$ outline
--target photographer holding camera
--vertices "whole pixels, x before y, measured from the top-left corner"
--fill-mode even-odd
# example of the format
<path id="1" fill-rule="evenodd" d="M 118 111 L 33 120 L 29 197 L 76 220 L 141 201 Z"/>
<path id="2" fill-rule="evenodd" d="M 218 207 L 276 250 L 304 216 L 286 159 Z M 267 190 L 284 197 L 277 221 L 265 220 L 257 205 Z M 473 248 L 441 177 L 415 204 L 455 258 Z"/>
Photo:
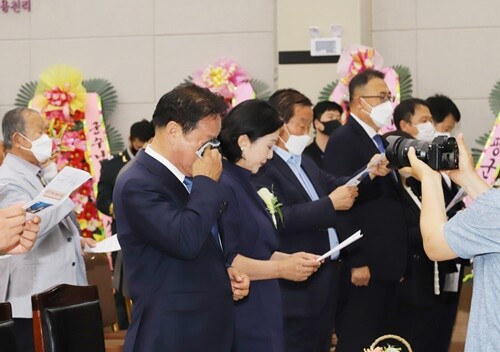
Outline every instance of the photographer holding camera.
<path id="1" fill-rule="evenodd" d="M 398 334 L 405 337 L 415 349 L 430 352 L 444 352 L 448 351 L 458 307 L 459 296 L 463 275 L 462 259 L 451 260 L 438 263 L 429 259 L 424 251 L 419 224 L 421 204 L 421 182 L 403 173 L 401 179 L 408 231 L 408 268 L 401 286 L 393 329 Z M 387 140 L 391 142 L 387 150 L 387 156 L 395 168 L 410 164 L 407 158 L 408 148 L 413 145 L 420 157 L 435 169 L 458 167 L 458 149 L 454 138 L 441 137 L 436 140 L 430 109 L 426 101 L 416 98 L 411 98 L 402 101 L 395 109 L 393 116 L 397 131 L 386 134 Z M 447 177 L 443 177 L 442 186 L 446 205 L 453 199 L 460 188 Z M 446 213 L 450 219 L 464 205 L 460 201 Z M 450 157 L 442 157 L 451 151 Z M 456 280 L 459 285 L 451 285 Z M 442 152 L 446 147 L 450 150 Z"/>
<path id="2" fill-rule="evenodd" d="M 458 213 L 448 221 L 445 210 L 445 206 L 440 173 L 433 170 L 425 163 L 417 158 L 413 147 L 409 148 L 408 156 L 412 175 L 422 182 L 422 204 L 420 226 L 425 251 L 431 260 L 449 260 L 457 257 L 466 258 L 474 258 L 474 277 L 473 296 L 465 351 L 500 351 L 500 312 L 499 308 L 500 301 L 500 190 L 492 189 L 475 171 L 472 158 L 460 134 L 458 138 L 458 145 L 460 156 L 458 170 L 449 170 L 449 175 L 453 181 L 461 186 L 474 201 L 468 208 Z"/>

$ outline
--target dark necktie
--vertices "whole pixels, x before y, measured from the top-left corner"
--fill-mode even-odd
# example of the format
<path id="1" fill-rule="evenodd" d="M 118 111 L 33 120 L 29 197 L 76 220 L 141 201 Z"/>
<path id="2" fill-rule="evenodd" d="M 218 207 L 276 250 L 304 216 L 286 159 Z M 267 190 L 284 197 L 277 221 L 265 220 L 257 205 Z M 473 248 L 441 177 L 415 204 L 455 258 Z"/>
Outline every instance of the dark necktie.
<path id="1" fill-rule="evenodd" d="M 373 135 L 373 140 L 376 142 L 377 146 L 378 149 L 380 153 L 385 153 L 385 148 L 382 137 L 378 134 L 377 133 L 374 137 Z M 394 170 L 391 170 L 391 174 L 396 183 L 399 183 L 398 178 Z"/>
<path id="2" fill-rule="evenodd" d="M 211 230 L 211 233 L 217 243 L 222 247 L 222 245 L 220 239 L 217 223 L 217 221 L 213 226 Z M 193 181 L 191 177 L 185 177 L 183 182 L 186 187 L 186 188 L 188 191 L 188 193 L 191 193 Z"/>
<path id="3" fill-rule="evenodd" d="M 377 145 L 377 147 L 380 152 L 381 153 L 385 153 L 385 149 L 382 137 L 378 134 L 376 134 L 373 138 Z"/>

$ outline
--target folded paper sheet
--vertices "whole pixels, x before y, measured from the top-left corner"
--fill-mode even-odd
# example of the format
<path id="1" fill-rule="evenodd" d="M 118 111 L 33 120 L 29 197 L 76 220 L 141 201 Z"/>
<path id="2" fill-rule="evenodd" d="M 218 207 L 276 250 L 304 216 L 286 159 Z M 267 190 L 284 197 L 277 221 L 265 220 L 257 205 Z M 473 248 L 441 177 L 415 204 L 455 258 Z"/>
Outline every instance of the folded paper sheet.
<path id="1" fill-rule="evenodd" d="M 344 248 L 363 237 L 362 233 L 361 235 L 361 230 L 358 230 L 358 231 L 342 242 L 318 258 L 318 262 L 325 259 L 329 257 L 334 253 Z"/>
<path id="2" fill-rule="evenodd" d="M 91 247 L 86 244 L 85 245 L 84 251 L 88 253 L 105 253 L 110 252 L 117 251 L 121 249 L 120 245 L 118 241 L 117 235 L 116 234 L 114 235 L 109 237 L 99 242 L 97 242 L 95 247 Z"/>
<path id="3" fill-rule="evenodd" d="M 56 176 L 42 191 L 35 199 L 23 206 L 26 210 L 26 218 L 28 219 L 32 218 L 36 215 L 38 215 L 47 209 L 56 207 L 62 203 L 69 195 L 86 181 L 92 177 L 88 172 L 74 168 L 66 166 Z"/>

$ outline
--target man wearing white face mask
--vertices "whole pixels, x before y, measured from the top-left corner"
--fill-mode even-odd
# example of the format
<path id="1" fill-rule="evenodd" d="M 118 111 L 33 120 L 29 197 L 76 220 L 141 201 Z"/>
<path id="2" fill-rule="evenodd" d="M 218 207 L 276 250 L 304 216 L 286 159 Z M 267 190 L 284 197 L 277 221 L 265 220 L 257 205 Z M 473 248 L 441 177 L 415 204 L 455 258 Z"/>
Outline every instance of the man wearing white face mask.
<path id="1" fill-rule="evenodd" d="M 285 123 L 280 131 L 278 140 L 274 148 L 274 155 L 256 174 L 254 181 L 258 188 L 265 187 L 272 191 L 282 205 L 283 222 L 278 227 L 280 242 L 280 249 L 287 252 L 303 251 L 318 254 L 326 252 L 339 241 L 336 231 L 337 216 L 351 208 L 359 191 L 355 186 L 342 186 L 349 178 L 336 178 L 323 172 L 310 157 L 301 154 L 310 141 L 309 132 L 313 117 L 312 103 L 306 96 L 294 89 L 282 89 L 277 91 L 270 97 L 269 102 L 277 111 Z M 307 282 L 279 282 L 283 299 L 285 346 L 286 352 L 325 352 L 330 350 L 333 314 L 338 296 L 339 276 L 339 253 L 334 253 Z M 361 189 L 366 181 L 379 174 L 373 174 L 359 185 Z"/>
<path id="2" fill-rule="evenodd" d="M 412 346 L 417 350 L 432 352 L 448 351 L 458 306 L 459 294 L 464 271 L 464 263 L 461 259 L 436 262 L 431 261 L 424 252 L 420 231 L 419 221 L 422 191 L 420 182 L 412 177 L 403 177 L 402 183 L 405 187 L 404 197 L 413 211 L 409 212 L 409 252 L 408 262 L 410 266 L 411 276 L 406 278 L 402 285 L 398 306 L 398 313 L 395 320 L 398 326 L 394 331 L 406 337 Z M 411 98 L 401 102 L 394 110 L 394 122 L 398 130 L 408 133 L 412 137 L 429 143 L 438 135 L 444 135 L 448 132 L 435 132 L 429 102 L 416 98 Z M 446 173 L 442 172 L 442 185 L 444 198 L 446 206 L 452 200 L 459 190 L 458 186 L 452 182 Z M 429 100 L 434 104 L 434 110 L 443 114 L 448 115 L 447 105 L 436 107 L 436 102 L 441 97 L 433 97 Z M 453 217 L 457 211 L 463 208 L 464 204 L 460 202 L 447 211 L 448 218 Z M 459 284 L 455 286 L 450 284 L 456 280 Z M 450 121 L 446 120 L 444 125 L 448 126 Z"/>
<path id="3" fill-rule="evenodd" d="M 397 129 L 407 133 L 417 139 L 427 142 L 431 142 L 435 137 L 435 130 L 432 121 L 432 116 L 428 106 L 424 100 L 416 98 L 412 98 L 401 101 L 394 111 L 394 123 Z"/>
<path id="4" fill-rule="evenodd" d="M 0 264 L 0 280 L 7 284 L 7 290 L 0 292 L 0 301 L 9 301 L 12 305 L 16 337 L 19 344 L 19 351 L 34 351 L 31 302 L 31 295 L 45 290 L 55 285 L 64 283 L 76 285 L 86 285 L 87 283 L 83 258 L 81 254 L 80 237 L 78 229 L 70 218 L 74 205 L 68 198 L 58 208 L 49 208 L 40 215 L 41 221 L 37 240 L 31 252 L 5 259 Z M 52 141 L 45 133 L 45 122 L 41 115 L 35 111 L 27 108 L 17 108 L 6 113 L 2 121 L 2 129 L 7 155 L 0 170 L 0 182 L 6 185 L 0 189 L 0 208 L 16 203 L 26 203 L 36 197 L 43 189 L 40 165 L 50 158 L 52 151 Z"/>
<path id="5" fill-rule="evenodd" d="M 406 265 L 407 232 L 400 194 L 400 186 L 393 173 L 387 176 L 375 179 L 363 190 L 352 208 L 344 214 L 338 214 L 338 222 L 337 231 L 342 239 L 360 229 L 365 236 L 352 246 L 346 249 L 345 263 L 342 269 L 342 283 L 338 311 L 335 322 L 338 338 L 337 352 L 346 352 L 361 351 L 381 335 L 390 333 L 388 324 L 394 311 L 399 283 L 404 274 Z M 346 124 L 331 135 L 325 151 L 324 162 L 324 170 L 335 176 L 345 176 L 368 164 L 375 153 L 385 152 L 386 142 L 378 133 L 378 129 L 391 123 L 393 97 L 385 82 L 383 73 L 372 70 L 366 70 L 353 77 L 349 84 L 350 106 L 351 113 Z"/>

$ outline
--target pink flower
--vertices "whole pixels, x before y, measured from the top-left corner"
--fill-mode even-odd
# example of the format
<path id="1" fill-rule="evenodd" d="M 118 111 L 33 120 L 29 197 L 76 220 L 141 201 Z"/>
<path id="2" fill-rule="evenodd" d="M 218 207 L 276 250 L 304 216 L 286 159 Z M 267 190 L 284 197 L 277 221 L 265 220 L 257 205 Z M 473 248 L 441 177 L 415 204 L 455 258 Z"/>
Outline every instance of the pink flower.
<path id="1" fill-rule="evenodd" d="M 213 92 L 221 94 L 226 100 L 230 101 L 235 96 L 236 87 L 240 84 L 249 80 L 248 76 L 244 72 L 238 65 L 237 63 L 229 59 L 220 59 L 213 65 L 208 66 L 206 69 L 195 72 L 192 79 L 195 84 L 209 89 Z"/>

